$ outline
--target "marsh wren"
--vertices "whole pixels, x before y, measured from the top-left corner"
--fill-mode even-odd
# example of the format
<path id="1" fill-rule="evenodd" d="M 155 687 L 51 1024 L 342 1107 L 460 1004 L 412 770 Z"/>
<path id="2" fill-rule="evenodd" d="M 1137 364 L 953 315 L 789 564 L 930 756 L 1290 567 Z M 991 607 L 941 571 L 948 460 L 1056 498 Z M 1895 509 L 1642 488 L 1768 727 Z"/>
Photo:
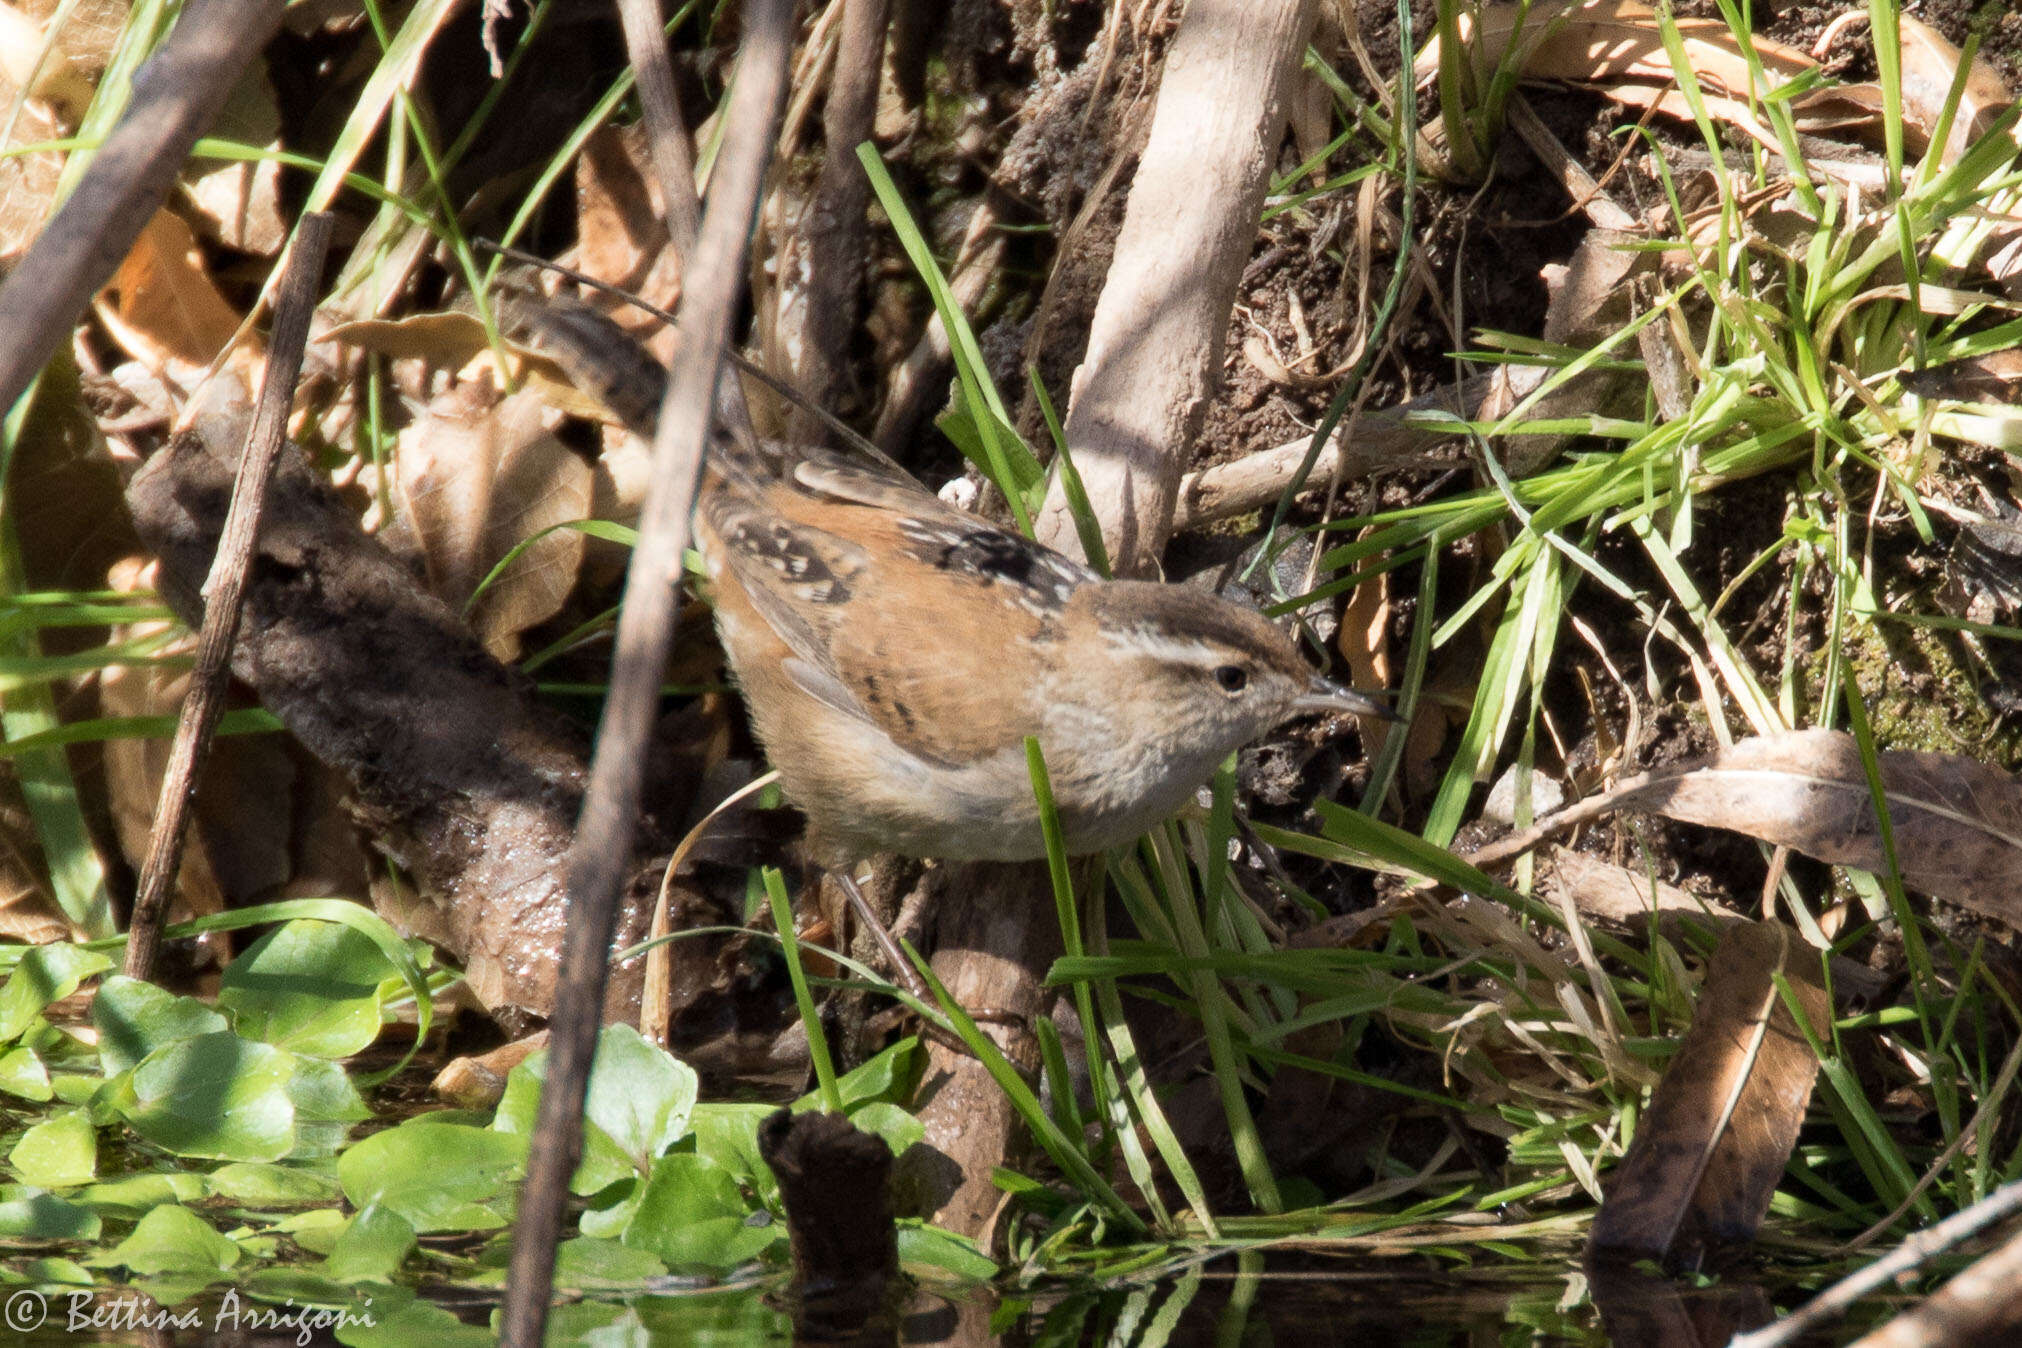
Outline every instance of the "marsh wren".
<path id="1" fill-rule="evenodd" d="M 1046 855 L 1023 742 L 1035 736 L 1045 756 L 1069 854 L 1097 852 L 1130 841 L 1184 804 L 1231 752 L 1291 718 L 1318 713 L 1390 714 L 1376 701 L 1317 676 L 1285 633 L 1252 609 L 1196 589 L 1155 582 L 1112 580 L 1029 539 L 949 506 L 895 467 L 821 450 L 737 443 L 719 434 L 697 510 L 697 539 L 712 586 L 720 636 L 754 724 L 788 799 L 805 814 L 814 859 L 838 872 L 877 851 L 954 860 L 1017 861 Z M 640 434 L 651 437 L 665 373 L 612 323 L 582 305 L 550 300 L 515 310 L 533 340 Z"/>

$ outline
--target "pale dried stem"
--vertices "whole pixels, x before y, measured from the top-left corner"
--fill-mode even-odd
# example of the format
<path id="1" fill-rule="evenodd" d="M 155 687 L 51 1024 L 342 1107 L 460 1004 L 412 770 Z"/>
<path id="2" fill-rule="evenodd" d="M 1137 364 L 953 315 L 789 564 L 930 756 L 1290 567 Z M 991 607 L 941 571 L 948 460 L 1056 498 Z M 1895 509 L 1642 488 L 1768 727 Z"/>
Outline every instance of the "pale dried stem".
<path id="1" fill-rule="evenodd" d="M 123 971 L 131 978 L 150 979 L 159 947 L 161 924 L 182 857 L 188 813 L 196 791 L 196 770 L 208 748 L 220 715 L 266 493 L 283 442 L 333 223 L 329 213 L 315 213 L 302 218 L 281 282 L 259 400 L 241 457 L 215 560 L 202 590 L 205 606 L 195 662 L 172 745 L 129 928 Z"/>
<path id="2" fill-rule="evenodd" d="M 129 105 L 63 206 L 0 287 L 0 328 L 9 338 L 0 348 L 0 410 L 12 407 L 67 336 L 93 294 L 105 284 L 170 191 L 193 144 L 212 125 L 243 68 L 278 27 L 283 6 L 270 0 L 203 0 L 187 7 L 159 51 L 134 75 Z"/>
<path id="3" fill-rule="evenodd" d="M 1152 574 L 1171 530 L 1181 477 L 1218 379 L 1234 294 L 1254 242 L 1261 203 L 1285 124 L 1287 95 L 1314 19 L 1312 0 L 1195 0 L 1186 8 L 1166 60 L 1149 137 L 1134 179 L 1116 252 L 1093 319 L 1088 352 L 1075 376 L 1065 432 L 1118 575 Z M 1073 556 L 1082 552 L 1065 496 L 1056 483 L 1037 522 L 1041 540 Z"/>
<path id="4" fill-rule="evenodd" d="M 841 0 L 845 7 L 823 120 L 824 161 L 789 256 L 797 255 L 805 275 L 798 285 L 783 276 L 779 294 L 804 307 L 794 372 L 801 391 L 815 403 L 832 409 L 845 378 L 851 337 L 855 330 L 868 251 L 866 244 L 869 183 L 854 150 L 872 134 L 886 36 L 887 0 Z M 790 423 L 794 439 L 817 442 L 827 437 L 825 428 L 808 413 L 795 412 Z"/>
<path id="5" fill-rule="evenodd" d="M 551 1023 L 550 1061 L 536 1129 L 543 1142 L 530 1156 L 510 1269 L 502 1341 L 511 1348 L 534 1348 L 542 1342 L 569 1180 L 581 1151 L 584 1100 L 602 1015 L 620 885 L 626 876 L 662 670 L 677 612 L 682 555 L 689 542 L 689 520 L 744 272 L 745 256 L 786 87 L 791 45 L 791 5 L 784 0 L 756 0 L 745 8 L 746 35 L 726 120 L 725 141 L 679 311 L 680 360 L 668 385 L 654 446 L 654 487 L 645 505 L 628 579 L 611 681 L 579 832 L 569 863 L 570 910 Z"/>
<path id="6" fill-rule="evenodd" d="M 1348 477 L 1417 468 L 1454 466 L 1454 462 L 1434 455 L 1439 445 L 1453 437 L 1453 429 L 1407 420 L 1413 412 L 1440 411 L 1460 416 L 1480 398 L 1490 376 L 1476 375 L 1451 388 L 1440 389 L 1398 407 L 1363 414 L 1350 444 L 1344 431 L 1337 434 L 1323 450 L 1308 479 L 1316 484 L 1338 472 Z M 1174 533 L 1238 516 L 1271 505 L 1293 479 L 1310 443 L 1310 436 L 1191 473 L 1182 479 L 1174 517 Z"/>

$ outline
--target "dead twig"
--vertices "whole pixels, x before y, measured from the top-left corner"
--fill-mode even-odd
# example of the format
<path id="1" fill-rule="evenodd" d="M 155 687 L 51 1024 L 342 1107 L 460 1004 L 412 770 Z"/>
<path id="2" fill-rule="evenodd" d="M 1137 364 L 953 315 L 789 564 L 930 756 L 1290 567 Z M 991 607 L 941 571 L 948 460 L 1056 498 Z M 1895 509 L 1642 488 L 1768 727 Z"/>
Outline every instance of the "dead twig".
<path id="1" fill-rule="evenodd" d="M 643 752 L 652 728 L 660 678 L 678 607 L 681 558 L 689 540 L 692 507 L 745 267 L 746 250 L 784 97 L 791 46 L 791 5 L 785 0 L 759 0 L 746 8 L 745 40 L 726 117 L 725 142 L 679 309 L 680 363 L 669 383 L 654 443 L 654 486 L 641 516 L 639 541 L 631 562 L 612 675 L 579 833 L 568 864 L 569 915 L 552 1019 L 550 1060 L 536 1130 L 543 1143 L 531 1154 L 511 1263 L 502 1339 L 507 1348 L 535 1348 L 542 1342 L 569 1182 L 582 1146 L 582 1114 L 602 1013 L 616 908 L 645 773 Z"/>
<path id="2" fill-rule="evenodd" d="M 1729 1348 L 1782 1348 L 1841 1316 L 1858 1301 L 1985 1229 L 2022 1211 L 2022 1182 L 2006 1185 L 1979 1202 L 1909 1237 L 1895 1250 L 1830 1287 L 1796 1311 L 1767 1328 L 1733 1337 Z M 2011 1264 L 2017 1252 L 2012 1241 L 2008 1252 Z M 2012 1273 L 2006 1287 L 2013 1288 Z"/>
<path id="3" fill-rule="evenodd" d="M 918 341 L 889 378 L 885 401 L 871 437 L 882 452 L 900 457 L 933 399 L 947 397 L 947 370 L 953 356 L 949 333 L 938 312 L 932 315 Z M 986 195 L 975 208 L 949 279 L 949 289 L 955 304 L 967 316 L 972 316 L 994 276 L 1005 249 L 1005 236 L 996 229 L 1000 216 L 991 196 Z"/>
<path id="4" fill-rule="evenodd" d="M 159 51 L 132 78 L 132 101 L 65 203 L 0 287 L 0 327 L 9 337 L 0 347 L 0 409 L 12 407 L 52 355 L 68 341 L 71 328 L 94 294 L 106 283 L 171 189 L 195 140 L 211 127 L 245 64 L 278 28 L 283 6 L 275 0 L 202 0 L 187 7 Z"/>
<path id="5" fill-rule="evenodd" d="M 150 979 L 159 948 L 161 923 L 181 861 L 188 813 L 196 790 L 195 773 L 221 715 L 232 650 L 269 481 L 283 441 L 332 229 L 333 217 L 320 211 L 301 219 L 282 279 L 257 409 L 238 468 L 232 498 L 215 559 L 203 589 L 206 602 L 195 665 L 178 722 L 129 929 L 123 972 L 137 979 Z"/>
<path id="6" fill-rule="evenodd" d="M 618 0 L 617 8 L 642 107 L 649 155 L 662 186 L 668 233 L 678 256 L 691 257 L 700 223 L 700 204 L 696 194 L 693 152 L 679 113 L 658 0 Z"/>
<path id="7" fill-rule="evenodd" d="M 676 102 L 670 61 L 657 0 L 618 0 L 621 24 L 640 93 L 649 154 L 661 184 L 669 241 L 683 265 L 683 294 L 687 292 L 689 265 L 699 260 L 695 254 L 701 209 L 695 178 L 695 161 L 691 139 Z M 756 439 L 742 387 L 735 379 L 719 383 L 714 396 L 731 432 L 747 445 Z"/>
<path id="8" fill-rule="evenodd" d="M 1118 575 L 1150 575 L 1169 535 L 1185 463 L 1219 374 L 1234 293 L 1253 245 L 1263 195 L 1286 116 L 1286 90 L 1297 70 L 1315 14 L 1312 0 L 1194 0 L 1185 11 L 1165 63 L 1148 140 L 1134 177 L 1116 252 L 1093 318 L 1087 354 L 1078 375 L 1064 430 Z M 1078 557 L 1080 542 L 1064 491 L 1056 482 L 1037 523 L 1041 541 Z"/>
<path id="9" fill-rule="evenodd" d="M 1351 444 L 1341 432 L 1330 438 L 1308 478 L 1330 477 L 1338 470 L 1345 475 L 1362 475 L 1420 467 L 1453 466 L 1431 457 L 1434 448 L 1455 436 L 1452 426 L 1410 421 L 1411 414 L 1436 411 L 1462 417 L 1486 389 L 1491 376 L 1476 374 L 1449 388 L 1438 389 L 1397 407 L 1362 414 Z M 1310 445 L 1310 436 L 1188 474 L 1181 481 L 1172 530 L 1176 533 L 1257 510 L 1276 501 L 1296 476 Z"/>
<path id="10" fill-rule="evenodd" d="M 780 295 L 801 311 L 796 325 L 791 314 L 782 314 L 782 327 L 799 326 L 806 340 L 782 342 L 783 349 L 799 351 L 800 360 L 794 374 L 803 392 L 816 403 L 832 408 L 845 381 L 849 348 L 856 325 L 866 261 L 868 179 L 855 156 L 855 146 L 871 137 L 886 38 L 887 0 L 840 0 L 845 8 L 823 118 L 824 160 L 811 198 L 788 253 L 797 255 L 798 267 L 782 268 Z M 818 441 L 825 435 L 821 423 L 801 412 L 790 421 L 792 439 Z"/>

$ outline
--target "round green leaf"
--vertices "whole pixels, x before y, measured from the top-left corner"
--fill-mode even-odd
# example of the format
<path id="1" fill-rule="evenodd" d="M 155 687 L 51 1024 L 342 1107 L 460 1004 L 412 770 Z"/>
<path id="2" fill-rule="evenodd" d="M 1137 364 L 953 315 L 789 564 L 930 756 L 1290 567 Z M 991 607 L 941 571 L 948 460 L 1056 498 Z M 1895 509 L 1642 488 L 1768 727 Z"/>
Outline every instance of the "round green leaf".
<path id="1" fill-rule="evenodd" d="M 298 1060 L 272 1045 L 247 1041 L 227 1031 L 175 1042 L 152 1053 L 133 1070 L 130 1086 L 132 1100 L 123 1110 L 130 1125 L 146 1139 L 180 1155 L 228 1160 L 274 1161 L 288 1154 L 295 1143 L 295 1108 L 288 1089 Z"/>
<path id="2" fill-rule="evenodd" d="M 210 1175 L 211 1191 L 230 1201 L 257 1207 L 330 1202 L 337 1198 L 340 1192 L 333 1167 L 326 1161 L 319 1164 L 303 1165 L 243 1162 L 223 1165 Z"/>
<path id="3" fill-rule="evenodd" d="M 24 1047 L 16 1047 L 0 1055 L 0 1090 L 36 1102 L 46 1102 L 53 1098 L 54 1093 L 46 1066 L 34 1050 Z"/>
<path id="4" fill-rule="evenodd" d="M 360 1210 L 336 1239 L 323 1270 L 328 1277 L 343 1282 L 370 1281 L 389 1281 L 416 1245 L 416 1232 L 405 1218 L 376 1202 Z"/>
<path id="5" fill-rule="evenodd" d="M 123 1266 L 138 1275 L 225 1273 L 236 1267 L 242 1256 L 241 1248 L 186 1207 L 166 1205 L 151 1209 L 128 1237 L 112 1250 L 90 1262 L 99 1266 Z"/>
<path id="6" fill-rule="evenodd" d="M 689 1118 L 699 1095 L 699 1081 L 693 1069 L 643 1038 L 638 1031 L 623 1023 L 608 1025 L 601 1032 L 588 1090 L 585 1112 L 631 1159 L 641 1173 L 688 1131 Z"/>
<path id="7" fill-rule="evenodd" d="M 105 954 L 62 942 L 34 947 L 24 954 L 0 992 L 0 1041 L 11 1041 L 25 1032 L 48 1005 L 75 992 L 84 979 L 111 968 L 114 962 Z"/>
<path id="8" fill-rule="evenodd" d="M 60 1188 L 86 1184 L 96 1177 L 97 1131 L 84 1111 L 66 1111 L 29 1128 L 9 1154 L 9 1161 L 21 1182 L 48 1188 Z"/>
<path id="9" fill-rule="evenodd" d="M 360 1052 L 377 1038 L 383 1022 L 380 986 L 397 972 L 373 940 L 354 927 L 304 918 L 288 923 L 265 935 L 224 971 L 217 1004 L 232 1013 L 239 1033 L 308 1056 L 335 1060 Z"/>
<path id="10" fill-rule="evenodd" d="M 71 1197 L 116 1216 L 137 1216 L 161 1204 L 199 1202 L 210 1193 L 207 1176 L 187 1171 L 172 1171 L 133 1174 L 84 1187 Z"/>
<path id="11" fill-rule="evenodd" d="M 667 1270 L 660 1260 L 647 1251 L 627 1246 L 617 1241 L 587 1237 L 578 1237 L 563 1242 L 558 1249 L 554 1279 L 557 1287 L 579 1290 L 605 1288 L 640 1287 L 647 1279 L 663 1276 Z"/>
<path id="12" fill-rule="evenodd" d="M 193 998 L 178 996 L 151 984 L 115 974 L 103 981 L 92 1003 L 92 1020 L 99 1033 L 99 1051 L 105 1074 L 110 1077 L 131 1069 L 153 1052 L 175 1042 L 228 1030 L 228 1021 L 214 1009 Z"/>
<path id="13" fill-rule="evenodd" d="M 925 1133 L 924 1125 L 912 1114 L 892 1104 L 878 1101 L 859 1107 L 849 1114 L 849 1120 L 858 1130 L 876 1135 L 884 1141 L 895 1157 L 902 1155 L 915 1144 L 923 1140 Z"/>
<path id="14" fill-rule="evenodd" d="M 348 1138 L 353 1123 L 372 1117 L 371 1113 L 341 1065 L 315 1057 L 294 1058 L 294 1070 L 288 1084 L 288 1095 L 295 1108 L 296 1142 L 289 1154 L 292 1159 L 335 1156 Z"/>
<path id="15" fill-rule="evenodd" d="M 39 1241 L 62 1240 L 97 1240 L 102 1226 L 98 1215 L 89 1209 L 43 1193 L 32 1193 L 27 1196 L 0 1202 L 0 1238 Z"/>
<path id="16" fill-rule="evenodd" d="M 497 1229 L 508 1219 L 490 1204 L 505 1208 L 510 1184 L 524 1168 L 526 1140 L 481 1127 L 428 1121 L 425 1116 L 366 1138 L 349 1148 L 339 1159 L 338 1172 L 347 1200 L 361 1210 L 375 1202 L 402 1216 L 416 1232 Z"/>
<path id="17" fill-rule="evenodd" d="M 625 1245 L 650 1252 L 671 1266 L 725 1269 L 747 1262 L 784 1237 L 784 1228 L 771 1223 L 764 1208 L 752 1209 L 731 1174 L 706 1157 L 684 1153 L 664 1157 L 656 1162 L 640 1204 L 622 1238 Z"/>

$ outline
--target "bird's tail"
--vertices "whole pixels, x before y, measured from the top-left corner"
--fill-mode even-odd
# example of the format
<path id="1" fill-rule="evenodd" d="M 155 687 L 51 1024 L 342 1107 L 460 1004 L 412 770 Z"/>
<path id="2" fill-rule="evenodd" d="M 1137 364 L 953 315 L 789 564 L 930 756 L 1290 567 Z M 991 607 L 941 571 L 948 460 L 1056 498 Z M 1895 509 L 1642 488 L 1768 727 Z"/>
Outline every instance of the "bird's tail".
<path id="1" fill-rule="evenodd" d="M 509 339 L 554 361 L 575 387 L 600 401 L 629 430 L 649 442 L 654 437 L 669 378 L 668 370 L 629 332 L 592 307 L 571 298 L 545 296 L 529 285 L 506 284 L 493 291 L 502 331 Z M 759 484 L 779 478 L 789 467 L 781 445 L 720 432 L 711 437 L 708 453 L 709 467 L 728 483 L 747 492 L 755 492 Z"/>

